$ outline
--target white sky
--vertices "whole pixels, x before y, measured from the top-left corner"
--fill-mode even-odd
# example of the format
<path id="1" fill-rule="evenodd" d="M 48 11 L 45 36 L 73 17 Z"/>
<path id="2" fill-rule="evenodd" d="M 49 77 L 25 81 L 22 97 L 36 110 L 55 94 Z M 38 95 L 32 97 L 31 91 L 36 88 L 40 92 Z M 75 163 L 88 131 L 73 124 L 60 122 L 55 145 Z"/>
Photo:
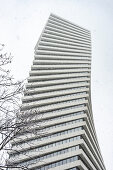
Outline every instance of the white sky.
<path id="1" fill-rule="evenodd" d="M 14 57 L 12 65 L 12 71 L 16 79 L 25 79 L 29 74 L 30 69 L 34 56 L 34 49 L 35 45 L 48 18 L 51 12 L 59 16 L 85 28 L 91 31 L 92 37 L 92 77 L 91 81 L 92 85 L 92 98 L 93 112 L 96 130 L 102 154 L 104 159 L 105 165 L 107 170 L 113 170 L 113 112 L 113 1 L 111 0 L 48 0 L 0 0 L 0 43 L 4 43 L 6 46 L 8 51 L 11 52 Z"/>

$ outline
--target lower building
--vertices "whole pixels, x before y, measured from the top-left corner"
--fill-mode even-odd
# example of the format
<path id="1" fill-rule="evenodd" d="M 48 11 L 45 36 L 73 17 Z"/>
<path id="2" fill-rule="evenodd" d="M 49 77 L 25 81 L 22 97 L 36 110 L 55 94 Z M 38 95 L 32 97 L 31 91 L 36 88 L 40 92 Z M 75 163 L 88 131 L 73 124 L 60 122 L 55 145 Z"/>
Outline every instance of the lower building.
<path id="1" fill-rule="evenodd" d="M 20 113 L 21 121 L 24 125 L 11 142 L 12 146 L 12 151 L 8 154 L 10 155 L 9 162 L 10 166 L 16 169 L 43 170 L 58 170 L 59 168 L 62 170 L 105 170 L 104 164 L 97 139 L 93 118 L 91 102 L 91 38 L 90 31 L 61 18 L 53 14 L 51 14 L 36 46 L 33 64 L 30 71 L 28 81 L 22 102 L 22 112 Z M 19 116 L 16 120 L 20 120 Z"/>

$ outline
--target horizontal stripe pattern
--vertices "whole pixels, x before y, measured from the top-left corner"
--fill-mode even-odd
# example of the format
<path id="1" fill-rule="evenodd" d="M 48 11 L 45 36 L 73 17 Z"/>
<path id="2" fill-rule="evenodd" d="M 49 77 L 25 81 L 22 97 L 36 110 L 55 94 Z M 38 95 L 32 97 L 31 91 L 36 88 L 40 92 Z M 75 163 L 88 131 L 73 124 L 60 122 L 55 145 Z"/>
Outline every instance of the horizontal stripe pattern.
<path id="1" fill-rule="evenodd" d="M 95 130 L 91 105 L 91 89 L 90 85 L 91 81 L 91 36 L 90 31 L 72 23 L 53 14 L 51 14 L 47 22 L 38 42 L 35 47 L 35 53 L 33 62 L 26 87 L 22 101 L 22 113 L 20 113 L 24 120 L 29 119 L 25 129 L 22 129 L 12 141 L 12 146 L 13 150 L 9 153 L 10 155 L 9 163 L 16 166 L 26 166 L 30 169 L 35 170 L 57 169 L 88 170 L 105 170 L 104 163 L 101 154 Z M 40 149 L 43 149 L 40 154 Z"/>

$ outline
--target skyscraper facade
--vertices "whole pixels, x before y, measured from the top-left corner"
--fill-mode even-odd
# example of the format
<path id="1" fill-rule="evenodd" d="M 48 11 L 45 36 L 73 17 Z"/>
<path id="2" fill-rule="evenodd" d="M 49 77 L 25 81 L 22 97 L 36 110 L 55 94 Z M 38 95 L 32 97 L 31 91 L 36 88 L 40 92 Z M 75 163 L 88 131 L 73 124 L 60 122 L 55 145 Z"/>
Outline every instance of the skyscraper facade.
<path id="1" fill-rule="evenodd" d="M 59 168 L 62 170 L 105 170 L 103 159 L 100 150 L 95 130 L 92 111 L 91 100 L 91 38 L 90 31 L 61 18 L 53 14 L 51 14 L 39 39 L 38 43 L 36 44 L 33 64 L 30 71 L 28 81 L 22 102 L 22 113 L 20 113 L 27 122 L 26 128 L 16 135 L 12 142 L 12 150 L 9 155 L 10 155 L 9 163 L 14 167 L 23 168 L 27 168 L 31 170 L 44 170 L 51 169 L 58 170 Z"/>

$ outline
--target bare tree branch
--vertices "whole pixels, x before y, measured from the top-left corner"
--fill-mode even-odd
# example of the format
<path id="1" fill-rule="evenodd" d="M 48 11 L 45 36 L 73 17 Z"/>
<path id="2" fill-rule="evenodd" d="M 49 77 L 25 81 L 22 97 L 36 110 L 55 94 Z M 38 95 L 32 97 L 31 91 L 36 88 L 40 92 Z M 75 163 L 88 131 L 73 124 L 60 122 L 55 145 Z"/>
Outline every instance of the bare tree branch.
<path id="1" fill-rule="evenodd" d="M 1 170 L 12 169 L 16 169 L 25 170 L 30 169 L 26 166 L 22 166 L 14 164 L 13 161 L 11 162 L 7 155 L 7 152 L 10 152 L 10 156 L 12 151 L 13 154 L 22 154 L 26 156 L 30 159 L 33 159 L 27 153 L 14 149 L 10 144 L 11 141 L 15 142 L 15 139 L 21 139 L 22 134 L 23 135 L 27 138 L 28 138 L 27 134 L 35 135 L 35 138 L 40 138 L 47 135 L 47 132 L 44 132 L 44 126 L 40 125 L 44 122 L 42 119 L 43 115 L 38 109 L 23 111 L 23 112 L 19 110 L 21 110 L 20 103 L 20 98 L 24 91 L 24 81 L 15 81 L 15 80 L 11 74 L 10 70 L 6 68 L 11 64 L 13 58 L 10 52 L 9 54 L 5 52 L 4 51 L 4 44 L 0 44 L 0 168 Z M 33 148 L 33 144 L 28 142 L 28 144 L 26 140 L 30 150 L 30 148 Z M 20 146 L 21 150 L 23 149 L 21 145 Z M 38 156 L 39 158 L 40 154 L 39 152 Z"/>

